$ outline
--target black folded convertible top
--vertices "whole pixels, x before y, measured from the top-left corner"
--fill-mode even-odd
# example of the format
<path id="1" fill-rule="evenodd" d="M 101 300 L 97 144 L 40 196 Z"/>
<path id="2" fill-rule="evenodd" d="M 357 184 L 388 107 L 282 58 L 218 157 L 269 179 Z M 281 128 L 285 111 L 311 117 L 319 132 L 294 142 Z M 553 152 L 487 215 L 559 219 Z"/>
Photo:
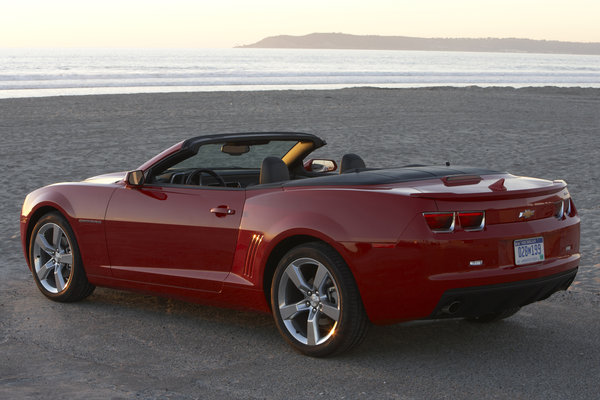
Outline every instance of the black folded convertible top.
<path id="1" fill-rule="evenodd" d="M 456 175 L 480 175 L 501 174 L 502 172 L 475 167 L 459 166 L 445 167 L 447 166 L 420 166 L 418 167 L 403 167 L 387 169 L 368 169 L 355 172 L 318 177 L 288 181 L 283 184 L 284 187 L 309 186 L 334 186 L 357 185 L 365 185 L 388 184 L 430 179 Z"/>

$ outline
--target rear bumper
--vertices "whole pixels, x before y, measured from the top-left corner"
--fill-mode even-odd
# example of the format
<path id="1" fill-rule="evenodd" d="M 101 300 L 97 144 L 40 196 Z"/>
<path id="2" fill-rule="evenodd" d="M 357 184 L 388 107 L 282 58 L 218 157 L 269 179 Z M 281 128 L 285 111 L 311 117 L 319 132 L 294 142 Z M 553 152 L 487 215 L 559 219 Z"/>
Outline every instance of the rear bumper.
<path id="1" fill-rule="evenodd" d="M 487 288 L 547 278 L 570 271 L 576 271 L 580 261 L 579 246 L 579 217 L 572 217 L 560 221 L 555 218 L 547 218 L 526 223 L 492 225 L 479 232 L 456 232 L 452 234 L 432 235 L 428 228 L 413 223 L 403 236 L 413 239 L 404 239 L 390 246 L 356 243 L 348 243 L 343 254 L 355 276 L 367 314 L 373 324 L 387 324 L 432 317 L 436 312 L 442 298 L 445 294 L 472 288 Z M 545 261 L 523 265 L 515 265 L 514 240 L 544 237 Z"/>
<path id="2" fill-rule="evenodd" d="M 445 291 L 429 319 L 464 317 L 475 317 L 508 309 L 524 306 L 547 298 L 554 293 L 568 288 L 575 278 L 578 268 L 539 278 L 521 281 L 474 287 L 452 289 Z"/>

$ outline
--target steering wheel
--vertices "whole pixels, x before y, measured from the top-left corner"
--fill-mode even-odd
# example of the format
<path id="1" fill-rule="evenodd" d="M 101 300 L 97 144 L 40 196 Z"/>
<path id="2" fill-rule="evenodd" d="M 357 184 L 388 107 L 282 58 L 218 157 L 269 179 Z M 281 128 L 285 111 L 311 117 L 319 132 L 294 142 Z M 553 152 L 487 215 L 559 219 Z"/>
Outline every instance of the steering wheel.
<path id="1" fill-rule="evenodd" d="M 210 169 L 198 168 L 191 172 L 186 179 L 185 183 L 189 185 L 194 184 L 193 180 L 198 176 L 198 185 L 202 185 L 202 181 L 201 174 L 204 173 L 210 175 L 217 180 L 220 186 L 226 186 L 225 182 L 222 177 L 220 177 L 217 173 Z"/>

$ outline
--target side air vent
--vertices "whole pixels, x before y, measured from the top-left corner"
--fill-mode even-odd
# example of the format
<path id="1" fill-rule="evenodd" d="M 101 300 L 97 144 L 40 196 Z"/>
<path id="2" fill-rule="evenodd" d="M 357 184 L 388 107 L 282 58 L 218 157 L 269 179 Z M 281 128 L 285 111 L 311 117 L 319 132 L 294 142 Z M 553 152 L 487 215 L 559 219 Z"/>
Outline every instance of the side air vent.
<path id="1" fill-rule="evenodd" d="M 264 235 L 258 234 L 253 234 L 247 252 L 244 266 L 243 275 L 249 278 L 253 278 L 253 268 L 255 256 L 258 249 L 263 239 Z"/>

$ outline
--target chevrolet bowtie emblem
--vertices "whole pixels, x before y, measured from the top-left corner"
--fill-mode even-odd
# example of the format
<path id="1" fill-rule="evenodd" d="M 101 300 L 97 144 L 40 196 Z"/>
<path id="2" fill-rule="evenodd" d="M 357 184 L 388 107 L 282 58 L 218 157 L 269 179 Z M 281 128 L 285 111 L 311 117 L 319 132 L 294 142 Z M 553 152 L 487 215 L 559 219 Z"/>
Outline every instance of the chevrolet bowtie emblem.
<path id="1" fill-rule="evenodd" d="M 535 210 L 527 209 L 525 210 L 520 212 L 519 214 L 519 218 L 523 218 L 527 219 L 531 217 L 535 214 Z"/>

